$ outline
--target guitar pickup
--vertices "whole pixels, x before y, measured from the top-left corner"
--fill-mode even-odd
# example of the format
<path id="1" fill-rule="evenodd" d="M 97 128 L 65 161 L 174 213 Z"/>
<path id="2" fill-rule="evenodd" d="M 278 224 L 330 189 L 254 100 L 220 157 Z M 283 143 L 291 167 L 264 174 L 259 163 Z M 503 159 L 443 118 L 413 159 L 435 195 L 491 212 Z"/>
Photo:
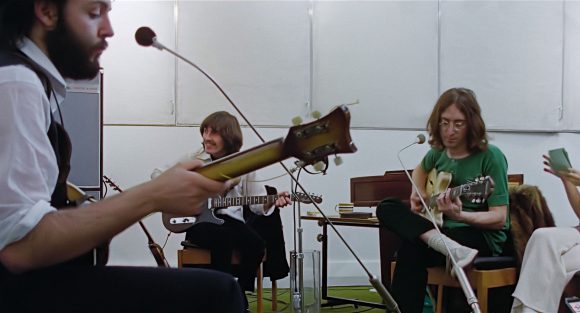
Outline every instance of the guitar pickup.
<path id="1" fill-rule="evenodd" d="M 198 219 L 195 217 L 192 216 L 188 217 L 178 217 L 170 218 L 169 222 L 170 222 L 171 225 L 186 224 L 193 224 Z"/>

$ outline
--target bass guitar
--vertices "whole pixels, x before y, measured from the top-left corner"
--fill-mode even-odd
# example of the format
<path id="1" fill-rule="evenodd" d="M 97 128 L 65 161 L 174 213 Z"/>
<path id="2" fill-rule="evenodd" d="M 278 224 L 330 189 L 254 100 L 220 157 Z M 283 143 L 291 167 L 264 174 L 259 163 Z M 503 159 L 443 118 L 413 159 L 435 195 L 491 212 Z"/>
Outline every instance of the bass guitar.
<path id="1" fill-rule="evenodd" d="M 155 242 L 147 229 L 142 221 L 138 221 L 139 225 L 144 232 L 147 237 L 148 241 L 148 245 L 149 249 L 153 256 L 156 262 L 158 267 L 162 267 L 169 268 L 170 266 L 164 254 L 163 249 L 160 245 Z M 107 176 L 103 176 L 103 181 L 108 185 L 114 190 L 120 193 L 124 191 Z"/>
<path id="2" fill-rule="evenodd" d="M 291 157 L 299 159 L 306 165 L 310 165 L 325 159 L 328 155 L 344 153 L 353 153 L 358 150 L 351 139 L 349 131 L 350 123 L 350 113 L 346 105 L 340 105 L 322 118 L 303 125 L 292 126 L 285 138 L 279 138 L 247 150 L 233 154 L 194 170 L 207 178 L 219 181 L 225 181 L 251 172 Z M 178 216 L 162 212 L 162 217 L 165 227 L 169 230 L 175 229 L 182 232 L 198 222 L 210 222 L 220 225 L 225 222 L 214 215 L 214 209 L 206 204 L 207 209 L 197 216 Z"/>
<path id="3" fill-rule="evenodd" d="M 439 172 L 439 174 L 435 168 L 429 172 L 426 185 L 426 192 L 429 196 L 429 200 L 427 203 L 432 210 L 433 217 L 438 226 L 442 226 L 443 222 L 443 213 L 437 208 L 436 201 L 439 194 L 444 192 L 448 189 L 452 179 L 452 174 L 447 172 Z M 483 177 L 481 178 L 477 178 L 474 182 L 470 182 L 450 189 L 450 195 L 452 200 L 453 200 L 460 196 L 470 200 L 472 203 L 481 203 L 485 201 L 491 192 L 492 188 L 492 181 L 490 177 Z M 429 214 L 424 207 L 423 212 L 418 213 L 429 221 L 431 221 Z"/>

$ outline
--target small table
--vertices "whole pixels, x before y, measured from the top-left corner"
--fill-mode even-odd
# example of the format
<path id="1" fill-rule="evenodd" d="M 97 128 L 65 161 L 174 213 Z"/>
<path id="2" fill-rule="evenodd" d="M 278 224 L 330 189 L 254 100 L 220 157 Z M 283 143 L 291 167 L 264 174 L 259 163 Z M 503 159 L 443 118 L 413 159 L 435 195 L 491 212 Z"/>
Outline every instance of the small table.
<path id="1" fill-rule="evenodd" d="M 390 286 L 391 276 L 390 264 L 393 259 L 394 252 L 399 244 L 398 238 L 393 238 L 391 233 L 385 232 L 380 228 L 378 220 L 375 218 L 361 219 L 363 218 L 342 218 L 337 216 L 327 217 L 333 225 L 338 226 L 363 227 L 368 228 L 379 228 L 379 245 L 381 264 L 381 281 L 386 287 Z M 317 238 L 322 244 L 322 279 L 321 283 L 322 291 L 322 299 L 328 301 L 322 306 L 330 306 L 344 304 L 351 304 L 360 305 L 378 308 L 386 308 L 384 304 L 337 297 L 328 296 L 327 288 L 328 288 L 327 282 L 328 274 L 327 262 L 328 256 L 328 228 L 329 222 L 320 216 L 301 216 L 301 219 L 308 220 L 317 221 L 318 225 L 322 227 L 322 235 Z"/>

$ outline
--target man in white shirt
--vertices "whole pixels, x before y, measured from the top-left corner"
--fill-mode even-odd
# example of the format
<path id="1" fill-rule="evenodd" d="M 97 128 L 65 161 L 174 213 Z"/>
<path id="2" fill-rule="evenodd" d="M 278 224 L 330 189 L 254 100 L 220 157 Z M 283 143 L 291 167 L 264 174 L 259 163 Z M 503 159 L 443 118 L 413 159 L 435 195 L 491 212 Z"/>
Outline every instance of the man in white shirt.
<path id="1" fill-rule="evenodd" d="M 156 179 L 133 188 L 121 194 L 82 208 L 66 210 L 60 209 L 70 205 L 66 198 L 66 185 L 71 149 L 66 131 L 54 116 L 66 93 L 65 77 L 76 79 L 91 78 L 98 74 L 100 54 L 107 48 L 106 39 L 114 35 L 109 18 L 111 0 L 3 0 L 0 4 L 0 178 L 0 289 L 0 312 L 103 312 L 120 311 L 159 312 L 239 312 L 243 310 L 242 297 L 233 277 L 216 271 L 92 266 L 91 259 L 83 256 L 150 213 L 161 211 L 174 214 L 195 215 L 201 211 L 201 205 L 206 199 L 227 189 L 230 184 L 210 180 L 192 171 L 203 164 L 198 161 L 183 162 L 173 167 Z"/>
<path id="2" fill-rule="evenodd" d="M 211 249 L 212 267 L 224 272 L 233 273 L 231 261 L 232 253 L 235 249 L 240 252 L 241 258 L 237 274 L 238 282 L 244 291 L 253 291 L 256 271 L 264 255 L 266 238 L 261 238 L 252 227 L 245 223 L 243 205 L 238 205 L 253 196 L 263 194 L 255 180 L 255 173 L 251 172 L 237 179 L 235 183 L 223 196 L 227 198 L 237 198 L 229 200 L 236 205 L 215 209 L 216 217 L 224 221 L 222 225 L 207 222 L 194 224 L 186 233 L 186 241 L 195 245 Z M 238 152 L 242 146 L 243 140 L 241 129 L 236 117 L 224 111 L 217 111 L 206 117 L 200 126 L 200 132 L 204 149 L 195 153 L 190 153 L 180 161 L 195 160 L 201 160 L 208 163 Z M 249 204 L 248 208 L 255 214 L 265 216 L 271 215 L 274 211 L 274 207 L 283 207 L 291 203 L 288 192 L 280 192 L 274 201 L 256 204 Z M 162 173 L 163 169 L 155 169 L 152 174 L 153 179 Z"/>

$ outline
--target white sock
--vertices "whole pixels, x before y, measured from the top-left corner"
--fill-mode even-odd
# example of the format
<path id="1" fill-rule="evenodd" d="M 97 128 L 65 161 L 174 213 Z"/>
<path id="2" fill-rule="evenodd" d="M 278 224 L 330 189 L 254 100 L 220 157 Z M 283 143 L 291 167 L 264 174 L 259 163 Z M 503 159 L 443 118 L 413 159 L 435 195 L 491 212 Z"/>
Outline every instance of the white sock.
<path id="1" fill-rule="evenodd" d="M 427 244 L 431 248 L 445 256 L 449 257 L 449 253 L 445 246 L 445 243 L 452 253 L 455 260 L 458 266 L 464 267 L 471 263 L 476 256 L 478 252 L 477 250 L 462 245 L 451 239 L 443 234 L 436 234 L 428 239 Z"/>
<path id="2" fill-rule="evenodd" d="M 443 234 L 436 234 L 428 239 L 427 244 L 430 247 L 436 251 L 444 255 L 444 256 L 448 256 L 448 251 L 445 246 L 446 242 L 449 249 L 450 250 L 456 248 L 461 245 L 455 241 Z"/>

